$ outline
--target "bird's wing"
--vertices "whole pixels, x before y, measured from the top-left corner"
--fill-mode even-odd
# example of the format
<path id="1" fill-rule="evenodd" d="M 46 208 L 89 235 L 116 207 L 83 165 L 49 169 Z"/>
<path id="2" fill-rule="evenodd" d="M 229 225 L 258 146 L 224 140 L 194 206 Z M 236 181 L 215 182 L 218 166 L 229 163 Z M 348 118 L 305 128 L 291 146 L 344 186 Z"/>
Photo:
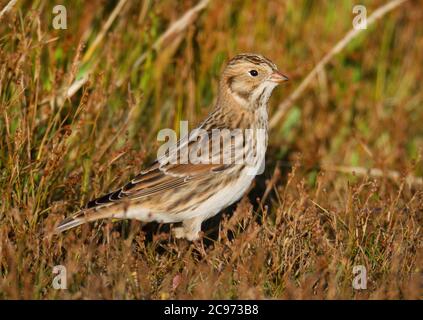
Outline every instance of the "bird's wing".
<path id="1" fill-rule="evenodd" d="M 230 162 L 225 165 L 224 155 L 236 153 L 234 149 L 243 146 L 230 144 L 230 148 L 213 148 L 213 139 L 209 139 L 212 135 L 213 126 L 207 124 L 207 132 L 205 129 L 201 134 L 196 136 L 196 131 L 191 132 L 189 136 L 178 141 L 173 150 L 177 150 L 176 155 L 176 161 L 172 161 L 167 163 L 163 161 L 164 156 L 159 158 L 146 170 L 143 171 L 135 177 L 128 183 L 119 189 L 91 201 L 87 204 L 86 208 L 75 213 L 64 220 L 55 228 L 58 233 L 88 222 L 100 219 L 114 217 L 119 217 L 119 210 L 114 210 L 115 205 L 124 204 L 128 201 L 135 200 L 139 200 L 163 192 L 180 188 L 196 180 L 206 179 L 212 175 L 216 175 L 221 174 L 226 175 L 237 162 Z M 188 154 L 195 153 L 199 150 L 209 150 L 209 162 L 192 163 L 191 157 L 187 163 L 181 160 L 182 148 L 188 149 Z"/>
<path id="2" fill-rule="evenodd" d="M 210 154 L 213 152 L 211 146 L 211 140 L 200 135 L 197 140 L 192 141 L 187 139 L 181 139 L 177 144 L 176 148 L 178 151 L 176 155 L 177 159 L 171 163 L 163 163 L 160 158 L 153 163 L 149 168 L 143 171 L 122 187 L 112 192 L 91 201 L 87 204 L 87 209 L 92 208 L 109 205 L 126 200 L 141 199 L 148 196 L 165 191 L 182 187 L 194 180 L 201 179 L 213 174 L 223 173 L 235 164 L 211 163 L 200 163 L 196 164 L 190 163 L 181 163 L 181 148 L 187 145 L 188 153 L 195 150 L 204 150 L 208 147 Z M 212 158 L 219 155 L 212 155 L 208 158 Z"/>
<path id="3" fill-rule="evenodd" d="M 62 232 L 87 222 L 94 221 L 100 219 L 115 217 L 119 217 L 119 211 L 113 210 L 112 205 L 149 196 L 168 190 L 176 189 L 184 186 L 194 180 L 204 178 L 212 174 L 217 174 L 228 169 L 232 165 L 198 164 L 170 164 L 162 166 L 157 160 L 149 169 L 139 174 L 132 180 L 121 188 L 115 191 L 93 200 L 88 203 L 86 208 L 77 212 L 63 220 L 56 228 L 56 232 Z"/>

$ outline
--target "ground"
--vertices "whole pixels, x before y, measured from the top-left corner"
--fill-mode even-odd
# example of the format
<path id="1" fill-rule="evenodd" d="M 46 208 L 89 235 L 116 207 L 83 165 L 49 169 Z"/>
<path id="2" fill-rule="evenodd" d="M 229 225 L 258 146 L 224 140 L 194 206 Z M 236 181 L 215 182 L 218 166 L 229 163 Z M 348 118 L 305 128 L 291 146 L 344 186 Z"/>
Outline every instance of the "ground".
<path id="1" fill-rule="evenodd" d="M 125 183 L 153 160 L 160 143 L 155 137 L 162 128 L 178 129 L 180 120 L 188 120 L 191 129 L 208 114 L 216 96 L 219 74 L 228 59 L 239 52 L 257 52 L 271 58 L 290 79 L 289 83 L 276 89 L 270 101 L 270 117 L 321 59 L 352 27 L 354 1 L 212 1 L 183 21 L 182 28 L 166 35 L 168 27 L 196 5 L 196 1 L 95 1 L 62 1 L 67 13 L 67 29 L 55 29 L 53 25 L 55 1 L 19 1 L 0 18 L 0 261 L 0 298 L 51 299 L 72 298 L 130 299 L 211 298 L 235 299 L 264 298 L 306 299 L 421 299 L 423 196 L 422 178 L 423 116 L 423 77 L 422 54 L 423 50 L 422 1 L 409 1 L 387 14 L 353 40 L 320 71 L 307 88 L 271 130 L 265 173 L 257 178 L 248 195 L 239 202 L 203 225 L 203 240 L 192 243 L 171 237 L 169 226 L 125 221 L 107 221 L 86 225 L 57 236 L 52 234 L 55 225 L 89 200 Z M 63 265 L 66 271 L 66 290 L 53 289 L 53 267 Z M 366 289 L 353 288 L 353 280 L 364 271 L 367 276 Z M 369 15 L 386 1 L 362 1 Z M 88 80 L 80 87 L 73 84 L 85 76 Z M 10 1 L 0 0 L 0 11 Z"/>

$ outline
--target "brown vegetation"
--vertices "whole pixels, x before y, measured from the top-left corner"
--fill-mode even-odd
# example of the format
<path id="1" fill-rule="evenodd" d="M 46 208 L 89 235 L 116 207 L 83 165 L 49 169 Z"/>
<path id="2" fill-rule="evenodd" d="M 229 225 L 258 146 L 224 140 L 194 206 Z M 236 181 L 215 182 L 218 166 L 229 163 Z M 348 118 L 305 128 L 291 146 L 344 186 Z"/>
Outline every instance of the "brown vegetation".
<path id="1" fill-rule="evenodd" d="M 253 51 L 269 56 L 292 80 L 289 85 L 276 89 L 271 101 L 271 114 L 275 114 L 278 104 L 294 90 L 320 60 L 351 28 L 353 1 L 211 1 L 191 12 L 197 1 L 64 1 L 68 15 L 68 30 L 52 29 L 54 1 L 19 1 L 0 17 L 0 235 L 0 299 L 87 299 L 276 298 L 301 299 L 418 299 L 422 297 L 422 276 L 423 168 L 421 158 L 423 143 L 423 66 L 423 1 L 409 1 L 389 13 L 352 41 L 322 69 L 272 130 L 265 174 L 259 177 L 248 196 L 204 225 L 204 242 L 190 244 L 170 238 L 168 226 L 126 221 L 106 221 L 81 227 L 58 236 L 51 234 L 55 225 L 89 200 L 124 183 L 152 160 L 159 144 L 156 140 L 157 131 L 165 127 L 178 128 L 179 120 L 189 120 L 191 128 L 208 113 L 216 93 L 218 77 L 224 62 L 236 53 Z M 67 266 L 68 290 L 56 290 L 52 287 L 54 265 Z M 368 275 L 367 290 L 354 290 L 352 268 L 364 264 Z M 165 30 L 189 11 L 184 28 Z M 363 1 L 370 13 L 387 1 Z M 9 2 L 1 0 L 0 11 Z"/>

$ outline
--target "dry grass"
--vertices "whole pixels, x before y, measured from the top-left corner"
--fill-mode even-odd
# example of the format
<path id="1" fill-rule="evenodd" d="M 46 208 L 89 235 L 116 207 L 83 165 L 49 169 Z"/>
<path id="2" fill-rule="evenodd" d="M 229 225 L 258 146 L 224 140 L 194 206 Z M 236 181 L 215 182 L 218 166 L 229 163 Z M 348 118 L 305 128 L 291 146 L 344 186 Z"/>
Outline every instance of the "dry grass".
<path id="1" fill-rule="evenodd" d="M 192 127 L 208 113 L 216 93 L 219 71 L 228 57 L 243 51 L 259 52 L 272 58 L 292 79 L 289 85 L 276 90 L 271 100 L 271 114 L 287 94 L 293 91 L 313 67 L 351 27 L 353 1 L 210 1 L 207 8 L 191 17 L 186 28 L 161 39 L 169 26 L 198 3 L 194 1 L 126 1 L 107 25 L 119 1 L 63 1 L 68 10 L 68 30 L 54 30 L 51 25 L 53 1 L 17 1 L 12 9 L 1 17 L 0 32 L 0 292 L 0 298 L 51 299 L 75 298 L 138 299 L 182 298 L 417 299 L 422 298 L 422 252 L 423 192 L 421 184 L 409 184 L 409 177 L 422 177 L 423 119 L 423 68 L 421 64 L 423 48 L 423 1 L 410 1 L 386 16 L 353 41 L 322 70 L 272 132 L 265 175 L 259 177 L 248 196 L 204 225 L 205 241 L 193 244 L 169 238 L 168 226 L 125 221 L 91 224 L 58 236 L 50 235 L 55 224 L 90 199 L 123 183 L 152 160 L 159 144 L 155 138 L 158 130 L 166 127 L 177 128 L 180 119 L 188 119 Z M 51 285 L 53 265 L 65 265 L 68 272 L 68 290 L 54 290 Z M 352 268 L 357 265 L 367 266 L 368 290 L 357 291 L 352 288 Z M 338 167 L 376 168 L 378 177 L 369 177 L 363 169 L 357 177 Z M 67 90 L 78 80 L 88 76 L 88 82 L 66 99 Z M 385 1 L 363 1 L 370 13 Z M 0 0 L 0 10 L 9 2 Z"/>

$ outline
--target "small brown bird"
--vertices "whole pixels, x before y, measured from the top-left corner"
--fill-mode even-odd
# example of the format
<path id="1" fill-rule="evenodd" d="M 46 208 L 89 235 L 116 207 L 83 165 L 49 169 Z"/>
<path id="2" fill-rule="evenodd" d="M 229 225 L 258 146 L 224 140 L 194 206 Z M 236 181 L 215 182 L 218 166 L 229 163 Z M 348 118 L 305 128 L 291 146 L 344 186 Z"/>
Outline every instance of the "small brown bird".
<path id="1" fill-rule="evenodd" d="M 121 188 L 89 202 L 86 207 L 61 222 L 57 227 L 58 233 L 85 223 L 105 218 L 134 219 L 146 222 L 155 221 L 162 223 L 173 223 L 182 222 L 182 227 L 173 228 L 174 235 L 178 238 L 185 238 L 192 241 L 198 239 L 202 222 L 216 214 L 242 197 L 247 190 L 255 176 L 263 169 L 267 142 L 268 117 L 267 104 L 273 89 L 288 78 L 277 70 L 277 66 L 260 54 L 238 54 L 228 62 L 220 80 L 218 96 L 214 109 L 198 128 L 182 139 L 174 147 L 175 161 L 162 161 L 164 157 L 159 157 L 147 170 L 143 171 Z M 221 148 L 222 141 L 219 136 L 218 144 L 214 144 L 215 139 L 208 139 L 217 132 L 239 132 L 250 131 L 250 136 L 242 135 L 243 139 L 234 142 L 230 139 L 230 149 Z M 181 153 L 185 147 L 190 155 L 197 154 L 198 150 L 207 151 L 206 162 L 182 161 Z"/>

